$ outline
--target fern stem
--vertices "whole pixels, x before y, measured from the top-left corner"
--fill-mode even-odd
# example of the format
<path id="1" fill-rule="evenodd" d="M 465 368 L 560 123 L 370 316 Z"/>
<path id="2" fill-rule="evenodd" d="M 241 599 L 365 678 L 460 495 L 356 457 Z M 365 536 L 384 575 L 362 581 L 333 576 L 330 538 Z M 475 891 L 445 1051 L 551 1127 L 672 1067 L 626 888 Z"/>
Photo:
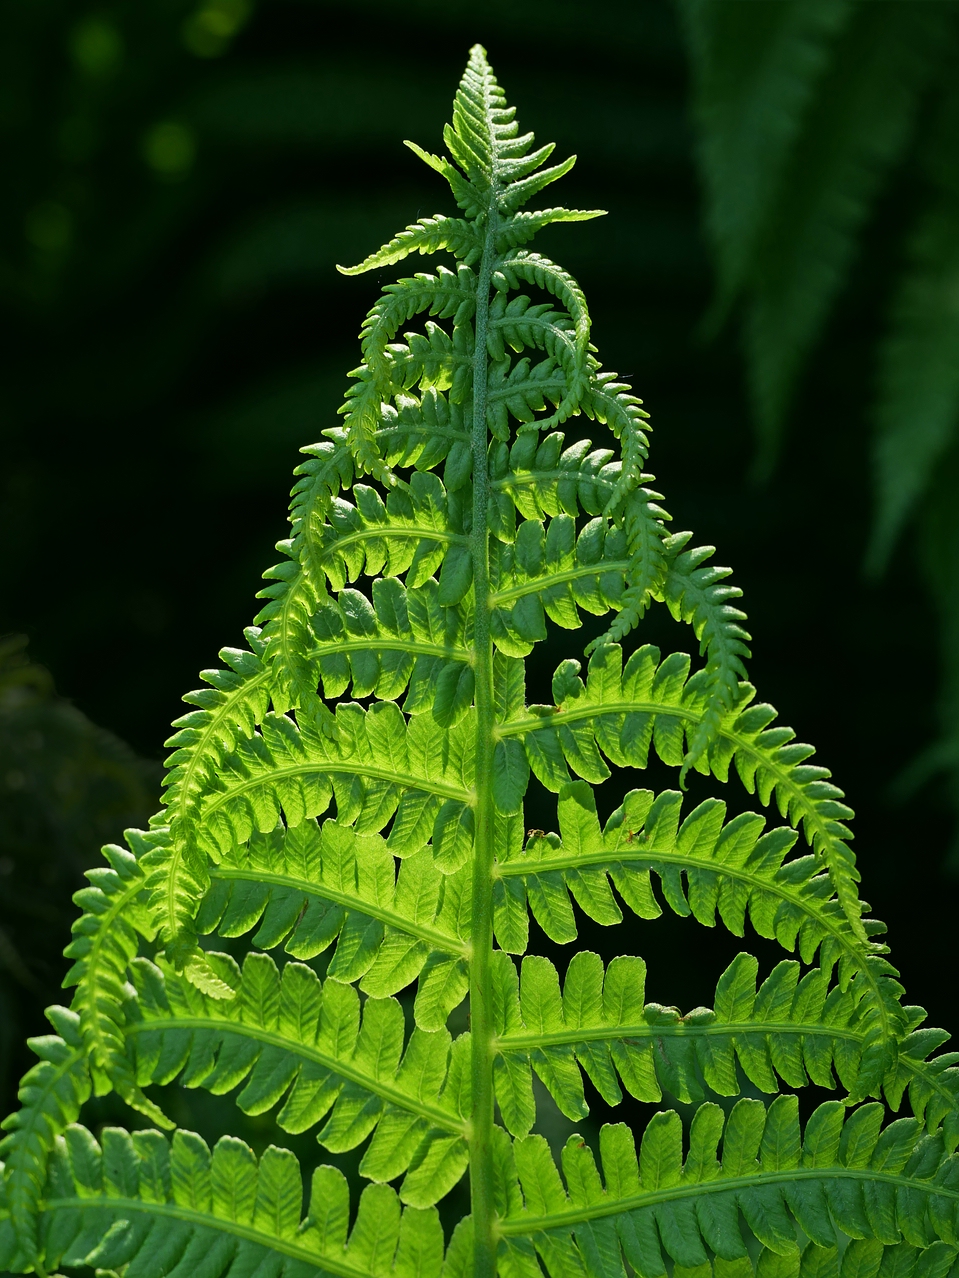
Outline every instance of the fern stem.
<path id="1" fill-rule="evenodd" d="M 489 483 L 487 419 L 487 331 L 490 289 L 497 223 L 496 209 L 491 200 L 477 288 L 473 366 L 473 416 L 471 433 L 473 461 L 472 551 L 475 610 L 474 630 L 476 735 L 476 818 L 472 884 L 470 981 L 471 1081 L 470 1193 L 474 1236 L 474 1278 L 492 1278 L 496 1270 L 496 1241 L 494 1234 L 493 1158 L 493 1037 L 491 971 L 494 840 L 492 783 L 494 711 L 488 530 Z"/>

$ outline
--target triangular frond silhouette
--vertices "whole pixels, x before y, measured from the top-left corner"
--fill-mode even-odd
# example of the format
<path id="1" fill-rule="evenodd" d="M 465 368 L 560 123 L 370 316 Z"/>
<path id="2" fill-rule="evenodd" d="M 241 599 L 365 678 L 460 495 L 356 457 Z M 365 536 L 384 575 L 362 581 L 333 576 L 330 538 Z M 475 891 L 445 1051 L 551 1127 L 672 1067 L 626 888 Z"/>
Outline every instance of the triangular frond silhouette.
<path id="1" fill-rule="evenodd" d="M 747 636 L 737 588 L 688 533 L 674 534 L 646 466 L 649 425 L 638 398 L 597 360 L 584 292 L 562 267 L 524 247 L 541 227 L 598 215 L 523 206 L 570 169 L 520 131 L 479 45 L 457 94 L 443 158 L 414 148 L 448 184 L 461 215 L 422 218 L 353 270 L 383 269 L 413 253 L 447 253 L 453 263 L 388 284 L 367 318 L 340 425 L 308 448 L 293 491 L 292 526 L 243 649 L 225 649 L 171 738 L 166 809 L 90 873 L 69 953 L 73 1007 L 54 1008 L 3 1143 L 0 1267 L 47 1275 L 61 1265 L 132 1277 L 536 1278 L 702 1275 L 946 1275 L 959 1243 L 959 1075 L 904 994 L 861 900 L 843 795 L 746 681 Z M 530 949 L 531 918 L 556 945 L 574 945 L 579 926 L 576 910 L 605 928 L 671 911 L 743 936 L 746 923 L 791 954 L 766 973 L 744 952 L 718 977 L 714 1005 L 686 1013 L 646 999 L 662 978 L 638 956 L 572 952 L 564 973 Z M 228 1133 L 211 1148 L 194 1132 L 82 1127 L 84 1103 L 111 1090 L 158 1128 L 171 1128 L 155 1088 L 175 1083 L 234 1098 L 245 1115 L 275 1114 L 280 1132 L 313 1134 L 335 1163 L 315 1170 L 303 1217 L 303 1174 L 294 1154 L 271 1144 L 261 1155 Z M 588 1083 L 608 1105 L 673 1098 L 695 1109 L 686 1133 L 678 1111 L 657 1111 L 641 1133 L 607 1123 L 594 1150 L 573 1135 L 557 1162 L 537 1124 L 536 1079 L 569 1119 L 588 1114 Z M 605 619 L 602 635 L 556 668 L 550 705 L 527 704 L 524 663 L 551 628 L 578 630 L 586 614 Z M 615 769 L 642 771 L 652 756 L 676 771 L 678 789 L 632 789 L 601 825 L 595 795 Z M 767 812 L 728 816 L 718 797 L 687 806 L 682 789 L 692 771 L 726 784 L 732 771 Z M 702 660 L 634 641 L 646 612 L 660 604 L 690 630 Z M 532 777 L 556 798 L 555 831 L 525 830 L 524 803 Z M 445 1236 L 438 1207 L 468 1173 L 471 1211 Z M 839 1092 L 801 1123 L 794 1089 L 810 1083 Z M 568 435 L 577 415 L 605 426 L 620 452 Z M 354 1207 L 337 1157 L 362 1147 L 358 1173 L 367 1183 Z M 886 1120 L 906 1096 L 913 1116 Z"/>

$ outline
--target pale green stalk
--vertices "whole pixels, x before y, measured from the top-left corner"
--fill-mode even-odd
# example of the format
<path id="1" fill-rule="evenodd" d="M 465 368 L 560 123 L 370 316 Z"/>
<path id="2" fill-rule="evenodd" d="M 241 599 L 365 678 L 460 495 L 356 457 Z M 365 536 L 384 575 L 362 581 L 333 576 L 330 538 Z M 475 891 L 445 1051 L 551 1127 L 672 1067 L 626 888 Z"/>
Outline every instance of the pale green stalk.
<path id="1" fill-rule="evenodd" d="M 492 207 L 488 216 L 477 290 L 473 368 L 473 406 L 472 439 L 473 465 L 472 550 L 475 603 L 474 638 L 476 733 L 476 796 L 471 925 L 470 998 L 472 1102 L 470 1152 L 471 1207 L 475 1241 L 474 1275 L 478 1278 L 492 1278 L 496 1270 L 496 1240 L 494 1236 L 493 1165 L 492 1150 L 494 1106 L 492 1069 L 494 1054 L 490 974 L 492 943 L 492 910 L 494 835 L 492 780 L 494 717 L 488 529 L 489 474 L 486 411 L 487 389 L 487 329 L 490 284 L 497 218 Z"/>

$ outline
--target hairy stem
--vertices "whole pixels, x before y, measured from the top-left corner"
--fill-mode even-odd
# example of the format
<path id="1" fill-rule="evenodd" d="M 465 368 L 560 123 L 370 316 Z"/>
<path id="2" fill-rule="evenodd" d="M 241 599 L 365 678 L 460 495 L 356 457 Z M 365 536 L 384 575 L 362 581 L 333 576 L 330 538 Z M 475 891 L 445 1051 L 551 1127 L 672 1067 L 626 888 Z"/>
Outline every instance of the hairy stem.
<path id="1" fill-rule="evenodd" d="M 487 331 L 490 287 L 497 215 L 493 207 L 489 212 L 477 289 L 473 375 L 472 453 L 473 457 L 472 556 L 475 599 L 474 645 L 475 649 L 476 767 L 476 804 L 472 894 L 470 984 L 472 1106 L 470 1150 L 470 1186 L 475 1245 L 474 1278 L 492 1278 L 496 1268 L 496 1240 L 494 1236 L 493 1159 L 493 1082 L 494 1034 L 490 977 L 492 942 L 492 908 L 494 845 L 492 777 L 494 716 L 488 530 L 489 472 L 486 416 L 487 398 Z"/>

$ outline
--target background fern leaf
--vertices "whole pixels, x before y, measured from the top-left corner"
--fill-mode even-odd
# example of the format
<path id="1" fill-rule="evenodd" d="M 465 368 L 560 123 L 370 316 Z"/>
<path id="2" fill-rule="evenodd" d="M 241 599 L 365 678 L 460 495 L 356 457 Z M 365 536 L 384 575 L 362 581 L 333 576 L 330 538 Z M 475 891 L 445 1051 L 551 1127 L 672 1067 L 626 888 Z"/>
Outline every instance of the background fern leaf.
<path id="1" fill-rule="evenodd" d="M 696 80 L 695 107 L 702 132 L 699 142 L 703 176 L 709 191 L 708 224 L 718 255 L 720 279 L 714 310 L 718 317 L 725 314 L 744 286 L 767 218 L 779 195 L 789 156 L 820 80 L 828 66 L 832 44 L 852 18 L 853 5 L 807 2 L 768 5 L 749 11 L 724 7 L 706 0 L 688 0 L 679 7 L 686 22 Z"/>
<path id="2" fill-rule="evenodd" d="M 825 75 L 784 178 L 778 207 L 755 257 L 746 330 L 754 402 L 762 440 L 759 465 L 769 466 L 776 453 L 793 385 L 850 269 L 858 236 L 877 196 L 885 171 L 900 158 L 915 121 L 921 91 L 932 70 L 931 52 L 942 42 L 945 26 L 935 6 L 918 11 L 898 6 L 889 12 L 858 6 L 844 39 L 836 45 L 834 61 Z"/>
<path id="3" fill-rule="evenodd" d="M 758 440 L 754 473 L 768 478 L 796 412 L 804 373 L 828 360 L 823 339 L 853 286 L 864 297 L 863 284 L 850 276 L 859 253 L 868 254 L 859 276 L 874 275 L 879 253 L 889 262 L 890 285 L 870 284 L 871 299 L 850 322 L 876 356 L 851 376 L 859 385 L 854 399 L 872 405 L 863 417 L 874 429 L 871 465 L 874 517 L 865 563 L 869 576 L 879 577 L 909 526 L 918 526 L 915 549 L 940 625 L 940 737 L 919 749 L 892 793 L 905 794 L 945 772 L 950 803 L 957 805 L 959 756 L 953 727 L 959 686 L 954 598 L 958 563 L 955 532 L 955 429 L 959 414 L 959 338 L 948 298 L 955 273 L 955 95 L 950 72 L 958 29 L 953 5 L 772 3 L 750 11 L 706 0 L 683 3 L 693 69 L 701 173 L 707 197 L 706 220 L 716 257 L 717 297 L 708 327 L 717 328 L 735 305 L 741 305 L 746 363 Z M 865 311 L 885 313 L 885 332 L 873 335 Z M 846 365 L 856 342 L 844 341 L 841 358 Z"/>
<path id="4" fill-rule="evenodd" d="M 937 203 L 924 212 L 909 244 L 910 266 L 892 306 L 891 329 L 882 352 L 877 412 L 876 468 L 877 512 L 870 555 L 872 570 L 883 569 L 908 517 L 931 482 L 933 468 L 947 449 L 955 429 L 959 399 L 954 353 L 959 344 L 953 291 L 959 268 L 959 244 L 956 233 L 959 192 L 948 161 L 941 151 L 958 105 L 951 101 L 944 107 L 940 134 L 930 148 L 929 168 L 942 189 Z"/>

